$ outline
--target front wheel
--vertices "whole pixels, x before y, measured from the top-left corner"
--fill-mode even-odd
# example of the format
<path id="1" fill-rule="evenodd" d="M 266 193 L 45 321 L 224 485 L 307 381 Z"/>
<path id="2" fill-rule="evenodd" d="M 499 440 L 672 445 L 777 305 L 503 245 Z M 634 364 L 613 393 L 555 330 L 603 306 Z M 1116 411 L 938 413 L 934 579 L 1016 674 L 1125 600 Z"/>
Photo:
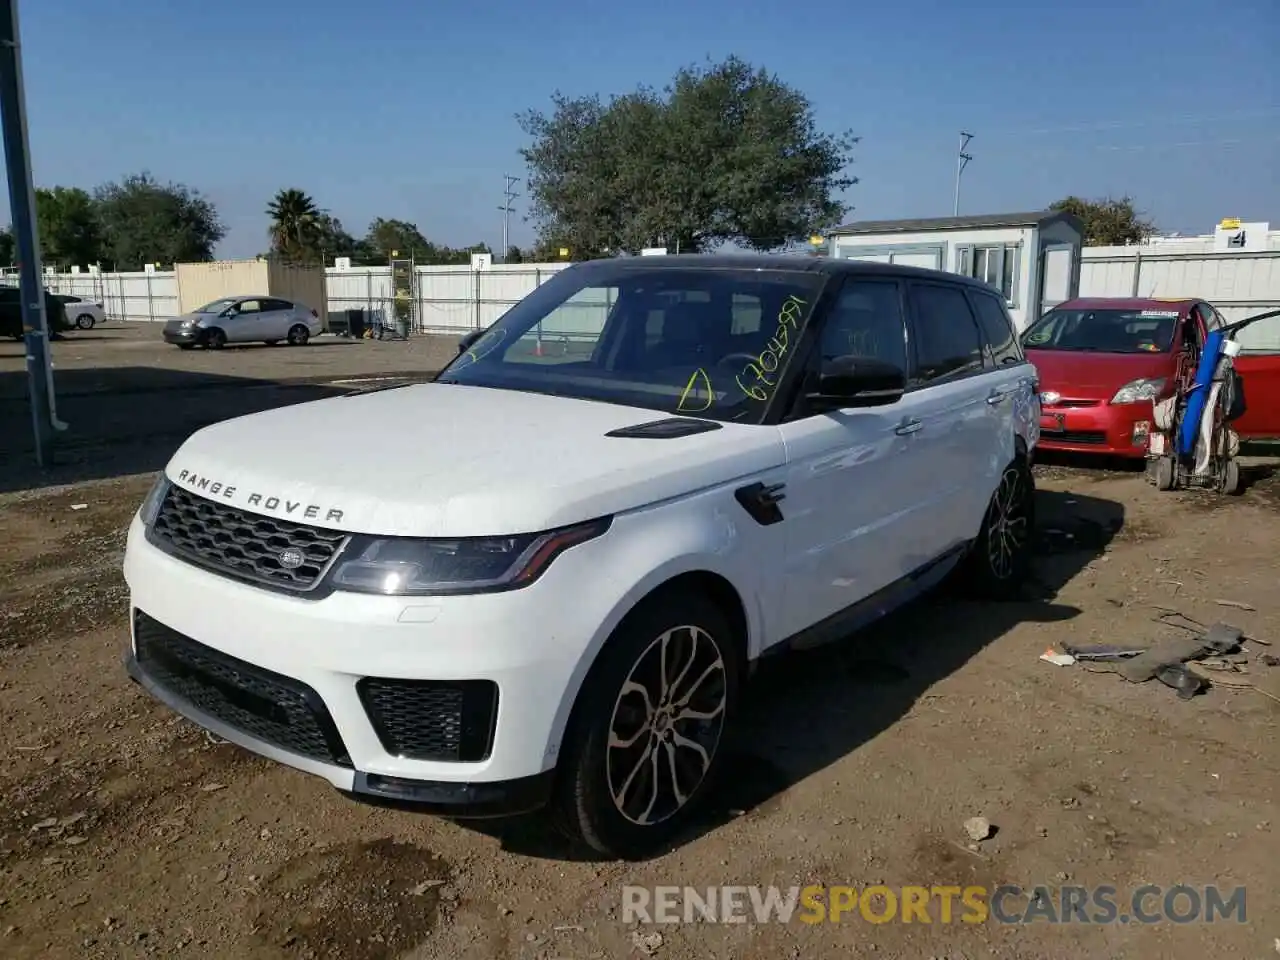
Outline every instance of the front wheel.
<path id="1" fill-rule="evenodd" d="M 218 328 L 211 328 L 206 333 L 203 339 L 204 346 L 209 349 L 221 349 L 227 344 L 227 338 L 224 331 Z"/>
<path id="2" fill-rule="evenodd" d="M 738 647 L 727 618 L 715 604 L 700 594 L 682 591 L 650 598 L 628 616 L 611 637 L 585 681 L 561 757 L 554 811 L 560 827 L 601 854 L 633 860 L 655 853 L 682 831 L 710 792 L 723 765 L 725 740 L 737 719 L 741 671 Z"/>
<path id="3" fill-rule="evenodd" d="M 992 599 L 1009 599 L 1015 597 L 1030 571 L 1034 531 L 1035 497 L 1034 475 L 1026 462 L 1020 457 L 1004 469 L 997 489 L 991 499 L 978 536 L 966 561 L 969 582 L 977 594 Z"/>

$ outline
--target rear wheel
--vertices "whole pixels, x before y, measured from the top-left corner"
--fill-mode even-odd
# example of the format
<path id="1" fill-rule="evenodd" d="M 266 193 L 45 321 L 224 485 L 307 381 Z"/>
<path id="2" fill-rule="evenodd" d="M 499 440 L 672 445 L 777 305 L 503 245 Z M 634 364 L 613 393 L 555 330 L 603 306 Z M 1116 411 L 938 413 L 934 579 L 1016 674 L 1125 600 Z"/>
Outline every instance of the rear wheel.
<path id="1" fill-rule="evenodd" d="M 91 330 L 97 321 L 93 315 L 85 313 L 78 316 L 75 321 L 75 326 L 81 330 Z"/>
<path id="2" fill-rule="evenodd" d="M 224 331 L 219 328 L 211 328 L 206 333 L 204 337 L 204 347 L 211 349 L 220 349 L 224 347 L 228 341 Z"/>
<path id="3" fill-rule="evenodd" d="M 1034 477 L 1025 459 L 1020 457 L 1004 469 L 997 489 L 991 499 L 980 531 L 966 562 L 969 584 L 977 595 L 992 599 L 1007 599 L 1015 597 L 1030 571 L 1034 528 L 1035 494 Z"/>
<path id="4" fill-rule="evenodd" d="M 649 598 L 626 618 L 607 643 L 583 685 L 562 753 L 553 813 L 564 832 L 605 855 L 633 860 L 656 852 L 682 831 L 710 792 L 723 765 L 725 738 L 736 723 L 741 672 L 737 641 L 725 616 L 715 604 L 700 594 L 682 591 Z"/>
<path id="5" fill-rule="evenodd" d="M 310 334 L 308 328 L 303 325 L 299 324 L 292 327 L 288 333 L 288 343 L 293 346 L 300 346 L 304 345 L 308 342 Z"/>
<path id="6" fill-rule="evenodd" d="M 1175 464 L 1173 458 L 1166 456 L 1162 456 L 1156 461 L 1154 473 L 1155 477 L 1155 485 L 1159 491 L 1168 491 L 1174 488 L 1176 478 L 1175 473 Z"/>

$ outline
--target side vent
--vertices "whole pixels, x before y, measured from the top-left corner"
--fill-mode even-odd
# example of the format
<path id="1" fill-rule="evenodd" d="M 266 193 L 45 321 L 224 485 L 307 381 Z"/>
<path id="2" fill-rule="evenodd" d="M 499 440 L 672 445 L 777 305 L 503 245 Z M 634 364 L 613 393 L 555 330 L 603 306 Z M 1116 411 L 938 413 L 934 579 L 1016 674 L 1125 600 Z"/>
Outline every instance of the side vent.
<path id="1" fill-rule="evenodd" d="M 721 429 L 722 424 L 712 421 L 681 417 L 672 417 L 647 422 L 610 431 L 604 436 L 618 438 L 665 439 L 680 438 Z"/>

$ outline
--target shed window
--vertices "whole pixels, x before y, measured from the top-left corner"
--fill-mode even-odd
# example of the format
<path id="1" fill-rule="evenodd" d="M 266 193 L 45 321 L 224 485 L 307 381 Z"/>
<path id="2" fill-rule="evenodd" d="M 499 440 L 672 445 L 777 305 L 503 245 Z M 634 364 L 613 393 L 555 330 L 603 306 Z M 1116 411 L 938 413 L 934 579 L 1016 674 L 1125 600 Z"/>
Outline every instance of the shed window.
<path id="1" fill-rule="evenodd" d="M 986 282 L 1001 292 L 1007 304 L 1016 307 L 1016 294 L 1019 244 L 1000 244 L 960 247 L 960 273 Z"/>

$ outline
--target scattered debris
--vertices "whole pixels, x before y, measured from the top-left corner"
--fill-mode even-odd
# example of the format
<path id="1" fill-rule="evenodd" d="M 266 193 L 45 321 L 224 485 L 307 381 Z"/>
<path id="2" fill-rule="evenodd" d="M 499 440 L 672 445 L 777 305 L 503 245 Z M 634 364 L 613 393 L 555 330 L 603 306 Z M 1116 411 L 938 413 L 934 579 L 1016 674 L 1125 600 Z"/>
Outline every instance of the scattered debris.
<path id="1" fill-rule="evenodd" d="M 1256 611 L 1256 607 L 1244 602 L 1226 599 L 1218 599 L 1214 602 L 1221 606 L 1231 607 L 1245 611 L 1253 612 Z"/>
<path id="2" fill-rule="evenodd" d="M 72 504 L 70 508 L 71 510 L 76 511 L 87 509 L 88 505 L 87 503 L 78 503 L 76 504 Z"/>
<path id="3" fill-rule="evenodd" d="M 1105 644 L 1063 644 L 1065 653 L 1080 661 L 1103 661 L 1120 660 L 1139 655 L 1147 651 L 1148 646 Z"/>
<path id="4" fill-rule="evenodd" d="M 985 817 L 971 817 L 965 821 L 963 825 L 964 829 L 967 834 L 973 841 L 978 842 L 982 841 L 988 838 L 992 835 L 993 829 L 991 824 Z"/>
<path id="5" fill-rule="evenodd" d="M 225 789 L 225 785 L 217 782 L 212 782 L 202 786 L 201 788 L 202 792 L 214 792 L 220 790 Z"/>
<path id="6" fill-rule="evenodd" d="M 1066 666 L 1074 664 L 1076 661 L 1072 655 L 1064 653 L 1057 653 L 1052 647 L 1045 649 L 1045 652 L 1040 655 L 1039 659 L 1059 666 Z"/>
<path id="7" fill-rule="evenodd" d="M 634 947 L 650 957 L 656 955 L 664 941 L 662 934 L 655 932 L 643 933 L 639 931 L 633 931 L 630 935 L 630 941 Z"/>

